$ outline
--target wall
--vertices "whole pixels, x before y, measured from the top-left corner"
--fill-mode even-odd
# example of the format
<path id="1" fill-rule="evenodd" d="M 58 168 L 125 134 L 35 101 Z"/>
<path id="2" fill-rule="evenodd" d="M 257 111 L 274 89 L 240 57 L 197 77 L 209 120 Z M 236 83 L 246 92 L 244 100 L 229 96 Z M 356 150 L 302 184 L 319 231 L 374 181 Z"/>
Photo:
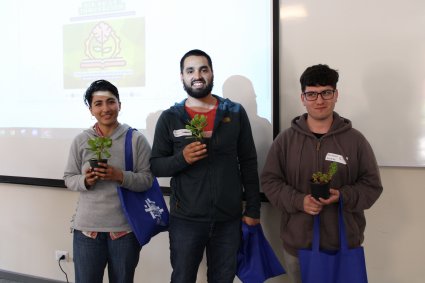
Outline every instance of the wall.
<path id="1" fill-rule="evenodd" d="M 422 182 L 425 172 L 425 168 L 401 167 L 380 167 L 384 189 L 383 195 L 367 214 L 366 239 L 364 243 L 370 282 L 401 283 L 421 283 L 425 277 L 423 265 L 425 261 L 425 247 L 422 243 L 425 236 L 424 215 L 422 201 L 425 197 Z M 59 189 L 9 184 L 0 184 L 0 269 L 54 279 L 64 280 L 64 276 L 59 269 L 54 257 L 54 250 L 72 251 L 72 238 L 69 232 L 70 220 L 76 205 L 77 193 Z M 343 45 L 343 50 L 336 52 L 315 51 L 317 46 L 325 47 L 328 42 L 334 47 L 341 41 L 333 42 L 324 41 L 321 35 L 332 35 L 333 31 L 321 31 L 314 37 L 308 37 L 313 31 L 307 29 L 302 32 L 295 32 L 296 22 L 291 23 L 283 21 L 281 49 L 281 124 L 283 129 L 288 126 L 290 117 L 303 111 L 299 98 L 298 77 L 306 66 L 321 61 L 337 67 L 342 65 L 335 55 L 342 59 L 358 50 L 349 44 Z M 168 282 L 171 269 L 169 263 L 168 239 L 166 233 L 162 233 L 151 241 L 147 247 L 142 250 L 141 259 L 136 275 L 136 282 Z M 362 89 L 356 84 L 354 89 L 346 81 L 355 70 L 348 65 L 339 69 L 344 76 L 341 85 L 343 92 L 337 105 L 337 111 L 353 120 L 354 126 L 364 123 L 363 116 L 358 116 L 350 106 L 356 104 L 365 106 L 361 96 L 347 94 L 353 91 L 360 93 Z M 278 237 L 278 224 L 279 213 L 264 202 L 262 210 L 262 221 L 266 235 L 280 257 L 280 241 Z M 321 5 L 313 8 L 323 14 L 318 20 L 330 22 L 336 25 L 346 24 L 340 17 L 337 21 L 334 15 L 351 15 L 359 25 L 362 19 L 360 12 L 355 16 L 350 13 L 350 6 L 335 6 L 329 1 L 320 1 Z M 368 15 L 374 14 L 383 15 L 384 8 L 370 2 L 360 1 L 359 5 L 364 5 L 364 10 L 359 10 L 360 6 L 356 6 L 357 12 L 367 11 Z M 372 120 L 381 119 L 367 104 L 361 112 Z M 64 263 L 64 268 L 73 282 L 73 263 Z M 384 25 L 383 30 L 387 32 L 385 37 L 396 43 L 397 37 L 391 38 L 392 29 L 386 30 Z M 285 282 L 285 275 L 266 282 L 270 283 Z M 358 60 L 373 60 L 373 53 L 367 57 L 352 57 Z M 397 2 L 391 2 L 391 13 L 395 12 Z M 200 274 L 205 275 L 205 264 L 200 268 Z M 280 4 L 296 4 L 300 1 L 288 1 Z M 409 1 L 420 7 L 422 1 Z M 316 54 L 314 58 L 300 55 Z M 205 282 L 204 276 L 200 276 L 199 282 Z M 353 24 L 350 31 L 354 31 L 357 24 Z M 344 35 L 344 31 L 339 31 L 338 36 Z M 398 79 L 390 76 L 390 82 Z M 309 0 L 306 4 L 317 2 Z M 306 46 L 307 38 L 311 43 Z M 396 94 L 402 93 L 401 89 Z"/>
<path id="2" fill-rule="evenodd" d="M 0 244 L 0 269 L 18 273 L 59 280 L 65 280 L 65 276 L 60 270 L 54 258 L 55 250 L 69 251 L 72 257 L 72 235 L 70 231 L 70 220 L 75 208 L 78 194 L 64 189 L 57 189 L 10 184 L 0 184 L 0 233 L 1 237 Z M 169 259 L 168 233 L 162 233 L 152 239 L 150 243 L 142 249 L 139 265 L 136 272 L 135 282 L 169 282 L 171 271 Z M 269 204 L 263 204 L 262 219 L 266 236 L 277 251 L 280 247 L 280 242 L 277 236 L 279 226 L 274 224 L 278 222 L 278 214 L 276 210 L 272 209 Z M 70 282 L 74 282 L 73 262 L 63 262 L 62 266 L 68 275 Z M 199 270 L 198 283 L 204 282 L 206 271 L 204 262 Z M 267 282 L 282 282 L 282 279 L 276 278 Z M 106 278 L 103 282 L 109 282 Z"/>
<path id="3" fill-rule="evenodd" d="M 281 0 L 280 64 L 281 80 L 281 129 L 288 128 L 293 117 L 305 112 L 300 99 L 299 77 L 306 67 L 319 63 L 327 64 L 340 71 L 339 96 L 335 110 L 352 121 L 354 127 L 362 131 L 372 145 L 380 165 L 399 165 L 392 167 L 383 166 L 380 168 L 384 191 L 377 203 L 366 213 L 367 223 L 364 245 L 370 282 L 401 283 L 416 283 L 423 282 L 425 275 L 423 264 L 425 260 L 425 247 L 422 243 L 425 235 L 425 227 L 422 219 L 425 215 L 422 208 L 422 199 L 425 195 L 422 180 L 425 173 L 423 148 L 424 148 L 425 111 L 424 80 L 424 39 L 422 29 L 424 19 L 421 13 L 424 7 L 424 1 L 334 1 L 330 0 L 314 1 Z M 422 167 L 400 167 L 409 165 Z"/>
<path id="4" fill-rule="evenodd" d="M 425 196 L 422 181 L 425 172 L 424 168 L 381 168 L 381 175 L 384 187 L 384 193 L 373 208 L 367 212 L 366 216 L 368 221 L 366 231 L 365 250 L 370 282 L 401 283 L 407 282 L 412 283 L 419 283 L 424 281 L 425 273 L 423 266 L 425 259 L 425 246 L 423 242 L 425 235 L 425 227 L 423 223 L 424 212 L 422 200 Z"/>
<path id="5" fill-rule="evenodd" d="M 75 207 L 77 193 L 59 189 L 9 184 L 0 184 L 0 269 L 42 277 L 60 280 L 64 280 L 64 276 L 54 259 L 54 250 L 72 251 L 72 239 L 69 230 L 69 221 Z M 367 214 L 366 240 L 364 245 L 370 282 L 401 283 L 422 283 L 425 276 L 423 265 L 425 261 L 425 247 L 422 243 L 425 237 L 424 214 L 422 201 L 425 197 L 425 192 L 421 185 L 425 171 L 420 168 L 381 168 L 384 191 L 382 196 Z M 151 241 L 142 251 L 135 282 L 168 282 L 171 270 L 169 263 L 168 239 L 166 233 L 162 233 Z M 268 203 L 263 203 L 262 212 L 262 222 L 267 236 L 278 255 L 281 247 L 278 235 L 278 212 L 270 207 Z M 63 263 L 64 269 L 70 278 L 73 282 L 73 263 Z M 198 283 L 204 282 L 205 266 L 201 266 Z M 266 282 L 271 283 L 284 282 L 285 275 Z"/>
<path id="6" fill-rule="evenodd" d="M 354 126 L 362 131 L 369 140 L 374 149 L 379 164 L 385 166 L 425 166 L 425 39 L 423 29 L 425 18 L 423 14 L 425 2 L 420 0 L 398 1 L 377 0 L 373 1 L 363 0 L 352 1 L 314 0 L 281 0 L 281 38 L 280 47 L 282 60 L 280 64 L 283 103 L 281 109 L 286 127 L 290 119 L 301 111 L 299 77 L 306 67 L 319 63 L 327 64 L 340 71 L 339 95 L 337 110 L 346 117 L 354 121 Z"/>

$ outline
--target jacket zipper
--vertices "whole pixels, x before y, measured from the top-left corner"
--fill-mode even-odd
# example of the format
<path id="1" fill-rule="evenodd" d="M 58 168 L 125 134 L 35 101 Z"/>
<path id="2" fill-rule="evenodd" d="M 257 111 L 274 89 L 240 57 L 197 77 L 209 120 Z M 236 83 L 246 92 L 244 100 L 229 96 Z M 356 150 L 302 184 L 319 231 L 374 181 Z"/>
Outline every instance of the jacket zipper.
<path id="1" fill-rule="evenodd" d="M 321 144 L 321 140 L 323 139 L 320 138 L 317 143 L 316 146 L 316 171 L 317 171 L 321 170 L 320 165 L 319 156 L 319 152 Z"/>
<path id="2" fill-rule="evenodd" d="M 209 173 L 209 177 L 211 181 L 211 187 L 210 185 L 211 191 L 210 190 L 211 198 L 211 219 L 215 219 L 216 215 L 215 214 L 215 204 L 217 200 L 217 184 L 216 182 L 214 166 L 211 164 L 214 164 L 214 158 L 213 154 L 209 154 L 207 158 L 208 158 Z M 221 124 L 221 120 L 217 120 L 217 112 L 220 116 L 221 113 L 218 113 L 218 107 L 216 113 L 215 125 L 214 125 L 212 134 L 210 138 L 209 146 L 208 151 L 212 150 L 214 146 L 213 146 L 215 139 L 217 129 L 219 128 Z"/>
<path id="3" fill-rule="evenodd" d="M 217 187 L 216 182 L 214 177 L 215 173 L 214 166 L 213 167 L 214 162 L 214 158 L 213 154 L 208 154 L 208 169 L 210 181 L 210 188 L 211 204 L 210 214 L 211 220 L 215 219 L 216 215 L 215 206 L 217 191 Z M 208 152 L 212 152 L 215 135 L 215 131 L 216 131 L 220 123 L 218 121 L 218 125 L 214 125 L 211 137 L 209 138 Z M 218 110 L 217 108 L 216 115 L 217 115 Z"/>

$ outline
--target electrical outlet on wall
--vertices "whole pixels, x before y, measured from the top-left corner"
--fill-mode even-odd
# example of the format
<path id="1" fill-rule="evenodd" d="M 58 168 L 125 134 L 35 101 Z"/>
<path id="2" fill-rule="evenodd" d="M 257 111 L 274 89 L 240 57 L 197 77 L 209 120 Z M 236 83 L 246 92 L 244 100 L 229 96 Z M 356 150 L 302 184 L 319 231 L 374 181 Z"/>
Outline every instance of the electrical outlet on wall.
<path id="1" fill-rule="evenodd" d="M 62 260 L 68 261 L 69 259 L 69 253 L 66 251 L 56 250 L 55 253 L 55 260 L 58 261 L 63 255 L 64 257 L 64 259 Z"/>

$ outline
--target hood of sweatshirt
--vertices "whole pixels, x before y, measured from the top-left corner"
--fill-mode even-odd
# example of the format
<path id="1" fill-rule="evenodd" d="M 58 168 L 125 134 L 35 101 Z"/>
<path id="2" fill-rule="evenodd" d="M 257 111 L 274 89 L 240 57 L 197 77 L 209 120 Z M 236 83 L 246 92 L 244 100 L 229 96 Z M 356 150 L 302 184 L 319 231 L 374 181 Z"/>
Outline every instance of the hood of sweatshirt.
<path id="1" fill-rule="evenodd" d="M 333 135 L 350 130 L 352 128 L 352 124 L 350 120 L 342 117 L 337 113 L 335 111 L 333 114 L 333 122 L 330 129 L 329 130 L 324 136 L 328 136 Z M 291 123 L 291 127 L 296 131 L 305 135 L 310 136 L 314 136 L 310 129 L 308 127 L 307 122 L 307 118 L 308 114 L 306 113 L 302 115 L 294 118 Z"/>

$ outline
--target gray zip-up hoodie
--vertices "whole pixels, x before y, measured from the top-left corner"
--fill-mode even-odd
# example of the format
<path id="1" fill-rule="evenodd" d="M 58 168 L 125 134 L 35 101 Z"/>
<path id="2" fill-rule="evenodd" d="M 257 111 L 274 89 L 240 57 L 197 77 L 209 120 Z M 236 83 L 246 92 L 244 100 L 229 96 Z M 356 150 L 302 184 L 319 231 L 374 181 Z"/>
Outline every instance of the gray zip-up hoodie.
<path id="1" fill-rule="evenodd" d="M 331 183 L 331 187 L 340 190 L 344 203 L 344 217 L 349 247 L 360 246 L 364 239 L 365 221 L 364 210 L 370 208 L 379 197 L 383 189 L 381 183 L 378 166 L 372 149 L 367 141 L 360 132 L 352 128 L 351 122 L 334 112 L 334 121 L 329 131 L 319 139 L 309 130 L 306 122 L 307 114 L 294 118 L 291 127 L 278 135 L 271 146 L 261 177 L 262 189 L 271 203 L 282 211 L 281 226 L 281 237 L 283 241 L 284 248 L 293 255 L 297 255 L 297 249 L 311 247 L 313 220 L 313 216 L 305 213 L 303 209 L 303 201 L 305 196 L 310 193 L 309 181 L 313 172 L 327 170 L 332 159 L 338 159 L 338 170 Z M 324 207 L 320 215 L 321 223 L 320 231 L 321 248 L 335 250 L 339 248 L 338 222 L 337 213 L 338 203 Z"/>
<path id="2" fill-rule="evenodd" d="M 87 140 L 92 137 L 97 136 L 96 132 L 91 128 L 84 131 L 75 138 L 71 146 L 69 156 L 64 175 L 65 184 L 68 189 L 80 192 L 78 203 L 73 220 L 72 228 L 84 231 L 111 232 L 130 231 L 131 229 L 123 212 L 117 191 L 118 182 L 100 180 L 93 186 L 87 189 L 84 183 L 85 176 L 85 172 L 89 165 L 88 160 L 94 156 L 87 148 Z M 133 172 L 125 171 L 125 138 L 129 125 L 123 124 L 117 127 L 111 136 L 112 142 L 112 146 L 110 149 L 111 156 L 108 160 L 108 164 L 116 168 L 123 170 L 123 181 L 122 186 L 131 190 L 138 191 L 144 191 L 151 187 L 153 180 L 153 176 L 150 170 L 149 158 L 151 151 L 149 144 L 146 139 L 140 132 L 134 131 L 132 140 L 133 154 Z"/>

